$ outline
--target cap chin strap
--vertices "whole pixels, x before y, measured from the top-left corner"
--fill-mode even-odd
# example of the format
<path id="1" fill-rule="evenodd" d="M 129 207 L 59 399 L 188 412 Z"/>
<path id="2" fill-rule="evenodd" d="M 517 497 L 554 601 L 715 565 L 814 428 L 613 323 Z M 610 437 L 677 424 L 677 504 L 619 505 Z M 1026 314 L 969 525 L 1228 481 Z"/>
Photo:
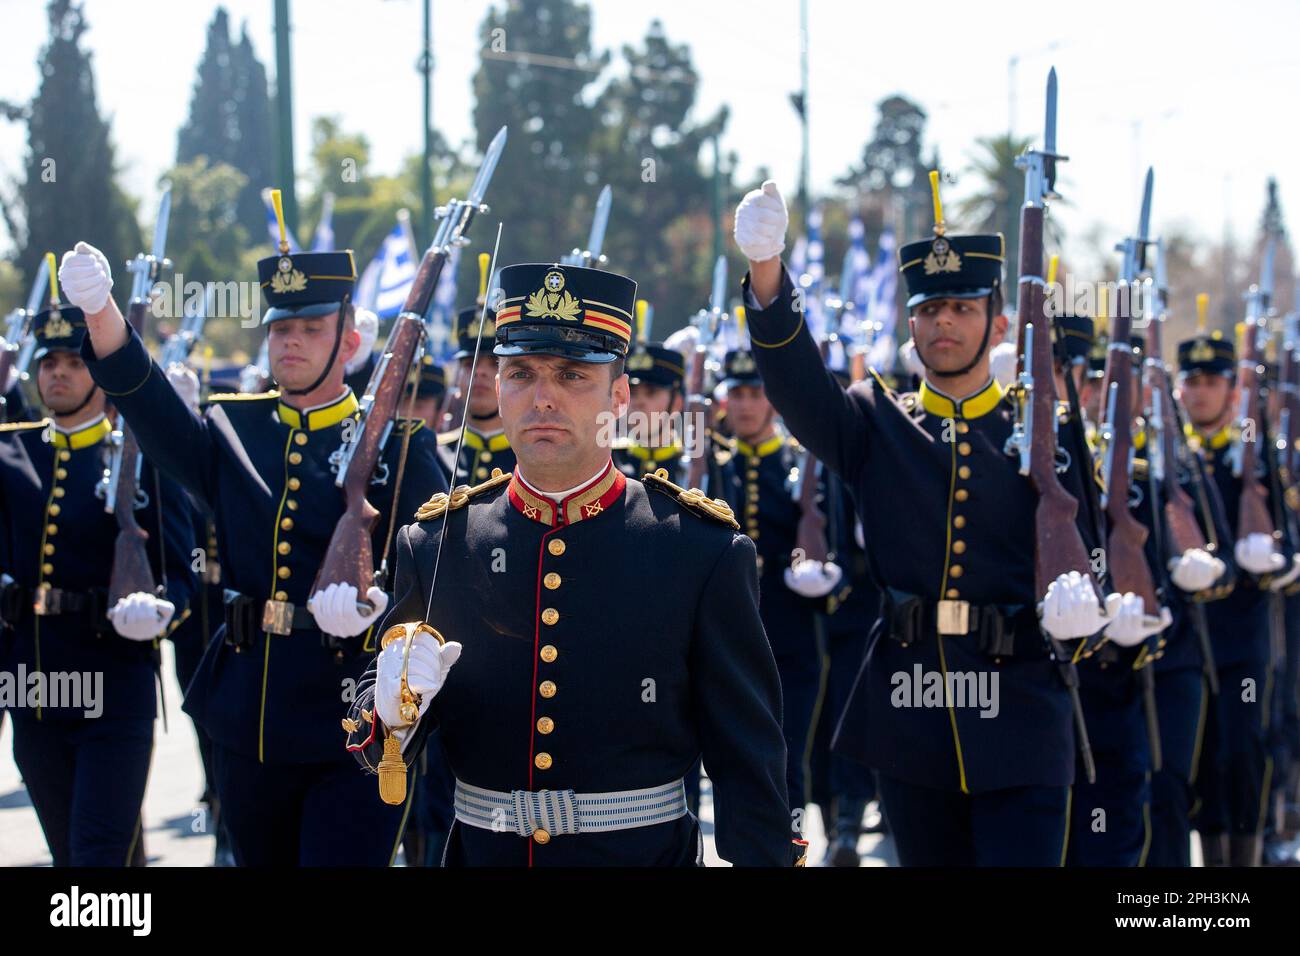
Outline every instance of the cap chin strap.
<path id="1" fill-rule="evenodd" d="M 337 314 L 335 334 L 334 340 L 330 355 L 321 372 L 312 384 L 306 388 L 298 389 L 283 388 L 283 393 L 290 395 L 301 395 L 308 394 L 316 390 L 325 380 L 334 366 L 341 344 L 341 335 L 344 327 L 346 316 L 351 307 L 350 294 L 344 296 Z"/>
<path id="2" fill-rule="evenodd" d="M 986 298 L 986 323 L 980 343 L 971 361 L 961 368 L 954 371 L 939 371 L 935 369 L 925 360 L 918 342 L 914 343 L 916 356 L 926 370 L 939 378 L 954 377 L 959 377 L 968 373 L 978 364 L 986 349 L 991 333 L 993 315 L 992 300 L 992 293 Z"/>
<path id="3" fill-rule="evenodd" d="M 470 417 L 477 421 L 485 421 L 490 420 L 499 416 L 499 407 L 490 413 L 485 415 L 471 414 Z"/>

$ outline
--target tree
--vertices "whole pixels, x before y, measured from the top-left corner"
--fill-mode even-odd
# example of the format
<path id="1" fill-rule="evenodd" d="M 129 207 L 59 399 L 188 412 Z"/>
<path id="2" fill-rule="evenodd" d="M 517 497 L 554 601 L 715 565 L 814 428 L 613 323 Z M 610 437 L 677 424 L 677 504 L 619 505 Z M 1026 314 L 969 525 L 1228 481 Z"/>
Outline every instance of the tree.
<path id="1" fill-rule="evenodd" d="M 1015 161 L 1032 143 L 1032 139 L 1016 137 L 1010 133 L 976 139 L 979 151 L 974 157 L 970 170 L 978 181 L 975 192 L 955 206 L 965 230 L 982 233 L 1002 233 L 1006 242 L 1005 287 L 1008 301 L 1014 300 L 1018 281 L 1020 209 L 1024 201 L 1024 172 L 1016 167 Z M 1059 248 L 1060 238 L 1058 221 L 1049 216 L 1044 220 L 1045 239 Z"/>
<path id="2" fill-rule="evenodd" d="M 133 205 L 116 182 L 116 161 L 108 123 L 98 112 L 90 54 L 80 47 L 86 25 L 81 5 L 73 0 L 51 0 L 47 7 L 51 36 L 39 56 L 40 86 L 27 111 L 29 150 L 25 165 L 25 180 L 14 197 L 4 199 L 3 212 L 7 226 L 18 247 L 24 289 L 33 281 L 40 260 L 48 250 L 59 254 L 82 237 L 100 247 L 115 270 L 143 248 Z"/>
<path id="3" fill-rule="evenodd" d="M 185 164 L 205 155 L 213 165 L 224 163 L 242 172 L 246 181 L 237 199 L 238 221 L 252 230 L 265 216 L 260 194 L 262 189 L 273 184 L 270 106 L 265 69 L 255 56 L 245 27 L 238 45 L 232 42 L 228 17 L 224 8 L 218 8 L 208 28 L 207 45 L 198 67 L 188 118 L 177 137 L 177 164 Z"/>

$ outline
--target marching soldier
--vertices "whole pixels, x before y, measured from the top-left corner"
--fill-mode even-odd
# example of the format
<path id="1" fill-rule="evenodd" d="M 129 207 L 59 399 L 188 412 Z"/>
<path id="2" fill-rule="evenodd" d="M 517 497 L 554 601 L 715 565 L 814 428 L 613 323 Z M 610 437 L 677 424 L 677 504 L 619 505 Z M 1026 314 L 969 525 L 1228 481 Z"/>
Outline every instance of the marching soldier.
<path id="1" fill-rule="evenodd" d="M 845 392 L 826 369 L 801 313 L 794 309 L 794 284 L 780 261 L 789 216 L 774 182 L 746 195 L 736 213 L 735 240 L 750 262 L 743 288 L 755 358 L 771 401 L 802 444 L 845 479 L 861 512 L 867 555 L 887 594 L 852 700 L 841 722 L 835 746 L 874 767 L 901 864 L 1059 865 L 1064 857 L 1075 748 L 1070 696 L 1060 662 L 1052 660 L 1039 627 L 1059 641 L 1105 632 L 1109 637 L 1145 637 L 1149 626 L 1140 610 L 1110 594 L 1104 612 L 1091 581 L 1075 572 L 1055 579 L 1045 595 L 1033 593 L 1034 511 L 1036 496 L 1005 449 L 1014 417 L 989 369 L 988 351 L 1007 329 L 1001 300 L 1002 236 L 935 236 L 900 248 L 901 270 L 909 286 L 912 336 L 926 373 L 919 392 L 901 397 L 871 378 Z M 1084 476 L 1074 460 L 1062 478 L 1078 497 Z M 906 488 L 914 506 L 902 509 L 887 489 Z M 1082 526 L 1085 542 L 1096 533 Z"/>
<path id="2" fill-rule="evenodd" d="M 415 399 L 410 418 L 424 421 L 425 425 L 436 432 L 440 408 L 446 391 L 444 370 L 434 361 L 432 354 L 422 354 L 418 367 L 412 371 L 416 379 Z"/>
<path id="3" fill-rule="evenodd" d="M 685 358 L 681 353 L 656 342 L 639 343 L 626 357 L 626 371 L 629 377 L 630 401 L 629 420 L 645 433 L 632 435 L 628 442 L 615 448 L 613 455 L 615 466 L 627 476 L 640 479 L 661 469 L 668 471 L 670 480 L 679 485 L 685 478 L 683 438 L 675 427 L 683 412 L 685 396 Z M 630 439 L 641 437 L 644 443 Z"/>
<path id="4" fill-rule="evenodd" d="M 0 425 L 0 554 L 5 555 L 0 615 L 12 630 L 10 660 L 17 673 L 40 674 L 45 688 L 32 700 L 24 683 L 24 699 L 14 709 L 14 753 L 56 866 L 126 866 L 137 856 L 141 838 L 141 812 L 153 746 L 159 638 L 185 613 L 195 585 L 189 566 L 193 543 L 185 495 L 146 461 L 140 471 L 136 521 L 148 536 L 146 546 L 153 577 L 166 585 L 162 594 L 137 592 L 108 603 L 118 523 L 96 491 L 105 468 L 113 426 L 107 414 L 105 393 L 94 383 L 79 354 L 87 324 L 80 309 L 59 302 L 56 292 L 50 307 L 35 317 L 37 390 L 50 419 Z M 83 690 L 79 700 L 62 699 L 57 690 L 75 686 Z"/>
<path id="5" fill-rule="evenodd" d="M 514 468 L 515 457 L 503 428 L 495 390 L 498 358 L 489 352 L 479 355 L 477 365 L 473 363 L 475 342 L 478 338 L 481 307 L 461 309 L 456 318 L 456 337 L 458 348 L 452 358 L 457 364 L 457 380 L 466 422 L 459 461 L 452 461 L 462 431 L 458 426 L 438 435 L 439 459 L 452 487 L 483 482 L 490 474 L 490 470 L 498 467 L 505 471 Z M 490 338 L 496 329 L 490 307 L 483 322 L 483 335 Z M 458 423 L 460 415 L 452 419 Z"/>
<path id="6" fill-rule="evenodd" d="M 435 726 L 456 779 L 456 820 L 445 855 L 446 865 L 699 865 L 702 853 L 699 825 L 687 809 L 682 778 L 702 755 L 713 783 L 718 853 L 735 864 L 788 864 L 792 825 L 785 799 L 779 680 L 759 614 L 754 548 L 725 507 L 656 476 L 630 480 L 614 467 L 600 432 L 630 401 L 623 366 L 631 331 L 635 283 L 620 275 L 568 265 L 525 264 L 503 268 L 495 336 L 502 424 L 519 459 L 517 467 L 450 498 L 437 494 L 398 535 L 398 602 L 387 617 L 381 652 L 348 716 L 348 749 L 379 776 L 384 793 L 417 755 Z M 645 593 L 675 595 L 649 615 L 608 617 L 608 600 Z"/>
<path id="7" fill-rule="evenodd" d="M 1268 496 L 1267 475 L 1233 476 L 1232 446 L 1242 438 L 1234 422 L 1236 402 L 1236 352 L 1233 342 L 1216 333 L 1202 333 L 1179 344 L 1180 393 L 1190 420 L 1189 440 L 1205 452 L 1207 472 L 1219 491 L 1233 536 L 1235 564 L 1239 571 L 1233 593 L 1206 606 L 1220 693 L 1210 701 L 1197 785 L 1202 804 L 1196 820 L 1205 865 L 1255 866 L 1260 863 L 1265 794 L 1269 769 L 1265 738 L 1270 690 L 1269 588 L 1284 586 L 1293 575 L 1269 534 L 1243 533 L 1239 522 L 1243 480 L 1261 481 Z M 1261 468 L 1266 467 L 1266 456 L 1259 456 Z"/>
<path id="8" fill-rule="evenodd" d="M 376 586 L 361 596 L 351 584 L 319 589 L 312 583 L 345 502 L 334 481 L 342 443 L 356 435 L 357 398 L 344 383 L 344 366 L 360 346 L 350 307 L 356 269 L 350 251 L 288 255 L 288 247 L 257 264 L 264 296 L 269 366 L 280 390 L 258 395 L 214 395 L 201 418 L 177 396 L 109 298 L 112 272 L 97 249 L 80 242 L 60 268 L 70 297 L 86 310 L 90 334 L 81 351 L 96 381 L 121 409 L 147 453 L 214 515 L 225 590 L 223 639 L 211 641 L 183 705 L 212 737 L 217 791 L 236 862 L 242 865 L 386 864 L 395 852 L 403 808 L 383 806 L 337 747 L 337 706 L 363 673 L 388 596 Z M 430 490 L 445 487 L 430 434 L 417 423 L 399 422 L 370 483 L 368 497 L 380 514 L 373 530 L 374 555 L 388 554 L 391 509 L 408 516 Z"/>

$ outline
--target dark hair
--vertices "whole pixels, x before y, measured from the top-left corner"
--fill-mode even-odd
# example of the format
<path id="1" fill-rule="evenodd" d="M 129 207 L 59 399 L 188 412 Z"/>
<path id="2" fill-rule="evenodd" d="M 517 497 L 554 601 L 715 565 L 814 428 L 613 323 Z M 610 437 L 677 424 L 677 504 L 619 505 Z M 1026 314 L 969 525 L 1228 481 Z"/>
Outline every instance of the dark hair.
<path id="1" fill-rule="evenodd" d="M 619 377 L 624 374 L 626 357 L 625 355 L 621 355 L 609 364 L 610 370 L 610 379 L 611 385 Z"/>
<path id="2" fill-rule="evenodd" d="M 1001 314 L 1004 306 L 1004 299 L 1001 284 L 994 286 L 990 294 L 989 299 L 991 311 L 991 315 L 996 316 Z"/>

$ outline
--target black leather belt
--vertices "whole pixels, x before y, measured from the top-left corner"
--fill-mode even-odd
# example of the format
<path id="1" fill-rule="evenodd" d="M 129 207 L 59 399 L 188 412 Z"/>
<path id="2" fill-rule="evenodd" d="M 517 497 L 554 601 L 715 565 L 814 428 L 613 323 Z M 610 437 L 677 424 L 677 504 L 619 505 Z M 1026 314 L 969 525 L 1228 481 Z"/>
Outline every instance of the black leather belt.
<path id="1" fill-rule="evenodd" d="M 32 615 L 42 617 L 72 617 L 80 619 L 98 631 L 106 630 L 110 624 L 107 619 L 108 601 L 107 589 L 97 588 L 81 591 L 75 591 L 42 585 L 34 589 L 19 584 L 7 575 L 0 583 L 0 619 L 9 626 L 15 627 Z"/>
<path id="2" fill-rule="evenodd" d="M 250 646 L 259 632 L 285 636 L 296 630 L 317 630 L 315 618 L 306 607 L 296 606 L 289 602 L 273 600 L 259 600 L 231 589 L 224 589 L 225 642 L 236 647 Z"/>
<path id="3" fill-rule="evenodd" d="M 887 636 L 904 646 L 936 636 L 970 639 L 981 652 L 993 657 L 1040 658 L 1047 656 L 1047 646 L 1039 630 L 1036 612 L 1027 605 L 975 605 L 965 601 L 929 599 L 892 588 L 885 588 L 882 603 L 882 617 Z"/>

